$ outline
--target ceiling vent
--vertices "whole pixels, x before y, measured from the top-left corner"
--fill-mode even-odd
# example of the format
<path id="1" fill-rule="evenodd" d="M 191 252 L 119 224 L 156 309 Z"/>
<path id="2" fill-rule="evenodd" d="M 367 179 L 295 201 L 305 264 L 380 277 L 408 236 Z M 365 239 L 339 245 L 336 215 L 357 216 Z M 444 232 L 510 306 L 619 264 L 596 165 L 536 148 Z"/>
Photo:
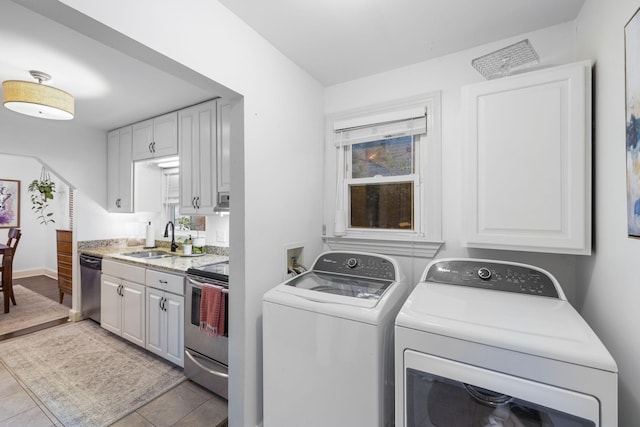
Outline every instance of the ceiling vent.
<path id="1" fill-rule="evenodd" d="M 527 38 L 521 41 L 472 60 L 472 66 L 487 79 L 493 79 L 508 76 L 514 71 L 531 64 L 539 64 L 539 57 Z"/>

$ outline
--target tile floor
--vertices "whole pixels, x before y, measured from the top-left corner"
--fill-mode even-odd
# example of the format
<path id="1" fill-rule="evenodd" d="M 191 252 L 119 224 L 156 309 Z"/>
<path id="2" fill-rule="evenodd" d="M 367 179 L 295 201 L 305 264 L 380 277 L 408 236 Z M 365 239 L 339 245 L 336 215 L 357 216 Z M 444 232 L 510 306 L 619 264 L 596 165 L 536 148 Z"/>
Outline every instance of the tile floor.
<path id="1" fill-rule="evenodd" d="M 185 381 L 114 424 L 117 427 L 129 427 L 200 426 L 215 427 L 227 417 L 227 401 L 192 382 Z M 0 363 L 0 427 L 20 427 L 63 426 L 25 385 Z M 55 300 L 57 299 L 57 284 L 52 280 L 53 284 L 44 287 L 55 290 L 48 295 L 46 291 L 41 293 Z M 40 285 L 31 289 L 40 292 L 37 288 L 42 287 L 43 277 L 34 278 Z M 29 288 L 29 280 L 21 279 L 20 284 Z"/>

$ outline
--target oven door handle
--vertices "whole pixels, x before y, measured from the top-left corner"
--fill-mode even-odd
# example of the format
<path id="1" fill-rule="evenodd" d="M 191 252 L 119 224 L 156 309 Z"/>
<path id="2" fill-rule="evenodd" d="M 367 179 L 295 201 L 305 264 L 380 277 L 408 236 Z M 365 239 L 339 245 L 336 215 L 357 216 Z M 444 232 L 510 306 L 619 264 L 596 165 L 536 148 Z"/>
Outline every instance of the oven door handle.
<path id="1" fill-rule="evenodd" d="M 222 373 L 224 372 L 215 371 L 203 365 L 199 362 L 196 359 L 189 351 L 190 350 L 185 349 L 185 355 L 194 363 L 201 369 L 207 372 L 212 375 L 228 379 L 228 374 Z"/>
<path id="2" fill-rule="evenodd" d="M 188 279 L 189 283 L 190 283 L 201 289 L 203 285 L 204 284 L 208 284 L 205 282 L 199 282 L 195 280 L 190 277 L 188 277 Z M 222 288 L 221 291 L 224 294 L 229 294 L 229 289 L 225 287 L 218 285 L 212 284 L 212 286 L 217 286 Z"/>

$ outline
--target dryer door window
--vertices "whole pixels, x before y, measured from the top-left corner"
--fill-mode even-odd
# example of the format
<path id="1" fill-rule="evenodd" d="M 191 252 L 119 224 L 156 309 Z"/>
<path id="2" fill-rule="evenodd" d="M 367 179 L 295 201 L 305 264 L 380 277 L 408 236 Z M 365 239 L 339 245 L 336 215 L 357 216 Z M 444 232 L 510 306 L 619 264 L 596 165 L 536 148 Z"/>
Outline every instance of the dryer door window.
<path id="1" fill-rule="evenodd" d="M 457 427 L 512 426 L 535 427 L 599 427 L 599 405 L 597 400 L 593 397 L 460 363 L 407 350 L 405 354 L 405 378 L 404 427 Z"/>

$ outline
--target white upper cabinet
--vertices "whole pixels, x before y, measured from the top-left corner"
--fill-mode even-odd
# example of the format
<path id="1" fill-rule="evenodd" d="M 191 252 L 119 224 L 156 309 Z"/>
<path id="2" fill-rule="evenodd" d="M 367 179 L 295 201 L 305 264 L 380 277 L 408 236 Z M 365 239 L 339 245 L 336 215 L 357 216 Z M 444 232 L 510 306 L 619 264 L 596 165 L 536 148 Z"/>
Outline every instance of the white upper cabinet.
<path id="1" fill-rule="evenodd" d="M 463 244 L 469 247 L 587 255 L 591 253 L 591 61 L 544 69 L 466 86 L 462 90 L 463 123 L 465 128 L 462 145 L 463 155 L 463 198 L 462 202 Z"/>
<path id="2" fill-rule="evenodd" d="M 218 133 L 217 156 L 217 189 L 219 193 L 228 193 L 230 190 L 230 109 L 231 107 L 229 103 L 221 102 L 218 106 Z"/>
<path id="3" fill-rule="evenodd" d="M 133 125 L 133 161 L 178 155 L 177 131 L 177 112 L 170 113 L 137 123 Z"/>
<path id="4" fill-rule="evenodd" d="M 108 133 L 107 138 L 107 182 L 108 192 L 107 209 L 111 212 L 116 212 L 129 213 L 133 212 L 133 184 L 134 186 L 132 151 L 132 127 L 128 126 L 123 128 L 114 130 Z"/>
<path id="5" fill-rule="evenodd" d="M 180 175 L 180 214 L 197 214 L 202 215 L 213 214 L 217 201 L 217 140 L 217 101 L 213 100 L 178 111 L 179 131 Z"/>

